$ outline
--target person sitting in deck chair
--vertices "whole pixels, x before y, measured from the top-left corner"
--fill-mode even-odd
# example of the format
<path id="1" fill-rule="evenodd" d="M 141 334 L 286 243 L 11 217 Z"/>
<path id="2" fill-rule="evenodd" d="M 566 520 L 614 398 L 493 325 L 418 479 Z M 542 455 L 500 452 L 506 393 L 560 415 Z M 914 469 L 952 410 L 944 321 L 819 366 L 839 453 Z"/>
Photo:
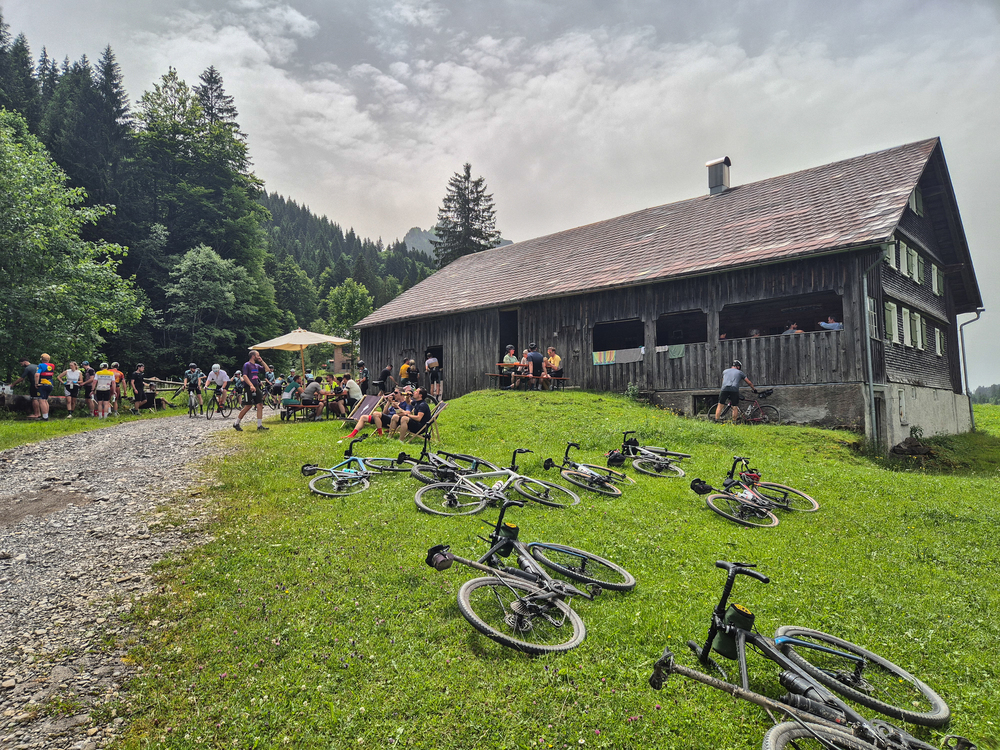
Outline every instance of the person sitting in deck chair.
<path id="1" fill-rule="evenodd" d="M 427 429 L 431 416 L 430 407 L 425 403 L 426 392 L 422 387 L 418 387 L 414 391 L 410 412 L 397 415 L 399 419 L 397 424 L 397 417 L 392 418 L 389 434 L 391 437 L 398 426 L 398 436 L 401 441 L 409 432 L 418 435 Z"/>

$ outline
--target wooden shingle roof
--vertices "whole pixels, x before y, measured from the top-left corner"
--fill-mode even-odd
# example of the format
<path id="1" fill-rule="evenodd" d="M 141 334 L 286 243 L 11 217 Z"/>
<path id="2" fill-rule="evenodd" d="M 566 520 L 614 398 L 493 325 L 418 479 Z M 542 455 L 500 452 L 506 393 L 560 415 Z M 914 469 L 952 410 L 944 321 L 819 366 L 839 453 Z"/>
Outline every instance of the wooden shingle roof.
<path id="1" fill-rule="evenodd" d="M 776 261 L 882 242 L 893 233 L 911 194 L 939 141 L 934 138 L 728 189 L 721 193 L 660 206 L 463 257 L 445 267 L 357 323 L 361 328 L 417 317 L 430 317 L 504 305 L 545 297 L 565 296 Z"/>

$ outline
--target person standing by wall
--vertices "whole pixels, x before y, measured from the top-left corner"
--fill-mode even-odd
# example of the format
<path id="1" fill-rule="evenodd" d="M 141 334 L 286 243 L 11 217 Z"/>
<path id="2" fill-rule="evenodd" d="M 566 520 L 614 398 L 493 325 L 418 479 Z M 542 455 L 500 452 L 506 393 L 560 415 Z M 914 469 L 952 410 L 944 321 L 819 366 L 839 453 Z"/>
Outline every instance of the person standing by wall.
<path id="1" fill-rule="evenodd" d="M 430 386 L 430 395 L 440 400 L 441 396 L 442 382 L 440 361 L 430 352 L 426 352 L 425 370 L 428 374 Z"/>
<path id="2" fill-rule="evenodd" d="M 739 392 L 740 386 L 744 381 L 756 393 L 756 389 L 748 377 L 742 372 L 742 363 L 738 360 L 734 360 L 731 367 L 723 371 L 722 386 L 715 416 L 717 422 L 725 405 L 730 403 L 733 423 L 739 411 L 739 405 L 740 397 Z"/>

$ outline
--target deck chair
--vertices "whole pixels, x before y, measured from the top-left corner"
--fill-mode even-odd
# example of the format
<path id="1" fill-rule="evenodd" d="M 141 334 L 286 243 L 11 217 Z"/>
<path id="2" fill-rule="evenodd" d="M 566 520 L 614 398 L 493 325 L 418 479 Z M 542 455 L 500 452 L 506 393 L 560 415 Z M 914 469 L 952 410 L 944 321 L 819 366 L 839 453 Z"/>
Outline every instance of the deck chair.
<path id="1" fill-rule="evenodd" d="M 447 402 L 441 401 L 437 405 L 432 412 L 425 429 L 430 431 L 432 441 L 440 443 L 440 437 L 436 422 L 439 415 L 447 406 Z M 423 433 L 413 433 L 408 431 L 402 442 L 407 442 L 414 437 L 418 437 L 423 440 Z"/>
<path id="2" fill-rule="evenodd" d="M 379 408 L 385 399 L 383 396 L 373 395 L 367 395 L 360 400 L 348 416 L 343 418 L 347 421 L 352 421 L 356 423 L 360 418 L 369 415 Z"/>

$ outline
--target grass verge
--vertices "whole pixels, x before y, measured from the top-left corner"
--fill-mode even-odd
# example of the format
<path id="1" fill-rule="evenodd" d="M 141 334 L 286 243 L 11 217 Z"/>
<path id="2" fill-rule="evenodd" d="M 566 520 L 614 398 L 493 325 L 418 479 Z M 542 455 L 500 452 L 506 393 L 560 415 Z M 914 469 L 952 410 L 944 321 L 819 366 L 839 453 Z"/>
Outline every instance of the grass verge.
<path id="1" fill-rule="evenodd" d="M 516 446 L 534 449 L 520 464 L 531 476 L 557 478 L 541 469 L 544 458 L 560 456 L 568 439 L 582 444 L 581 457 L 598 463 L 626 429 L 638 430 L 641 441 L 693 454 L 686 479 L 660 479 L 633 474 L 638 484 L 618 500 L 586 494 L 578 507 L 561 511 L 532 506 L 510 512 L 525 538 L 580 546 L 626 566 L 640 581 L 635 591 L 575 604 L 589 631 L 585 643 L 567 654 L 530 659 L 478 635 L 457 611 L 456 589 L 475 573 L 459 565 L 440 574 L 423 564 L 428 547 L 448 542 L 457 554 L 474 558 L 483 552 L 481 520 L 434 517 L 418 513 L 412 500 L 419 483 L 406 476 L 378 476 L 368 492 L 340 500 L 312 495 L 298 469 L 302 463 L 334 464 L 344 451 L 335 424 L 272 424 L 270 432 L 229 436 L 242 449 L 216 464 L 212 496 L 219 518 L 212 543 L 160 566 L 161 593 L 137 604 L 130 615 L 146 636 L 130 657 L 140 669 L 119 707 L 131 720 L 121 747 L 694 748 L 757 748 L 769 723 L 759 708 L 675 677 L 660 694 L 647 687 L 650 667 L 667 643 L 692 667 L 685 640 L 703 638 L 723 580 L 715 559 L 756 561 L 773 584 L 740 580 L 734 599 L 755 610 L 760 631 L 771 634 L 780 624 L 797 624 L 831 632 L 870 648 L 917 674 L 946 698 L 954 714 L 950 730 L 990 747 L 999 735 L 993 702 L 1000 689 L 1000 666 L 990 657 L 1000 636 L 994 575 L 1000 558 L 996 476 L 893 472 L 853 451 L 851 434 L 803 428 L 716 425 L 689 420 L 615 396 L 597 394 L 479 392 L 452 401 L 440 425 L 446 448 L 505 462 Z M 695 475 L 717 484 L 735 454 L 751 456 L 765 478 L 793 485 L 815 496 L 823 507 L 815 514 L 785 515 L 776 530 L 742 529 L 713 514 L 687 485 Z M 774 666 L 755 657 L 751 662 L 752 686 L 781 695 Z M 372 438 L 361 446 L 364 456 L 395 455 L 400 444 Z M 923 738 L 938 743 L 943 732 L 915 730 Z"/>

